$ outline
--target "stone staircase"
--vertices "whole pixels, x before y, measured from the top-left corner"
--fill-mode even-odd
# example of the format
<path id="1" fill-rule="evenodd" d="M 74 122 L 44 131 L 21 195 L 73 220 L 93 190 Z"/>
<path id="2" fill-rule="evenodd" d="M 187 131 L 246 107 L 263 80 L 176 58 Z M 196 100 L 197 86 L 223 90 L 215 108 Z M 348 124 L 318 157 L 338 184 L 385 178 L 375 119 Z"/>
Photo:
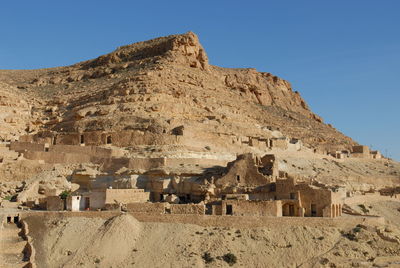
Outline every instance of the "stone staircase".
<path id="1" fill-rule="evenodd" d="M 0 227 L 0 268 L 28 267 L 29 267 L 29 260 L 25 260 L 24 251 L 27 241 L 23 239 L 20 235 L 21 229 L 18 223 L 13 223 L 14 219 L 10 219 L 10 222 L 8 222 L 7 217 L 0 215 L 0 225 L 2 221 L 4 223 Z"/>

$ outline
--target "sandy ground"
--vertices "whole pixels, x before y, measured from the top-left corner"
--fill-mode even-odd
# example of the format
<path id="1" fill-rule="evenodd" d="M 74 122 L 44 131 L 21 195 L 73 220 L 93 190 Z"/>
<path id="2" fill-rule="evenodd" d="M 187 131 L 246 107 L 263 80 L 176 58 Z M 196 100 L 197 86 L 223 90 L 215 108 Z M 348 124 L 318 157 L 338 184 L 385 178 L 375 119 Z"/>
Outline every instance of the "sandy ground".
<path id="1" fill-rule="evenodd" d="M 81 217 L 45 217 L 34 216 L 27 218 L 36 253 L 36 262 L 39 267 L 227 267 L 231 266 L 221 257 L 228 253 L 235 255 L 237 260 L 233 267 L 373 267 L 400 267 L 400 230 L 396 225 L 378 226 L 359 225 L 346 228 L 310 226 L 297 226 L 290 224 L 258 228 L 203 227 L 193 224 L 140 222 L 127 213 L 108 219 Z M 400 201 L 375 201 L 371 200 L 371 204 L 375 213 L 389 214 L 391 221 L 399 221 L 400 217 Z M 203 257 L 208 252 L 211 260 L 208 264 Z"/>

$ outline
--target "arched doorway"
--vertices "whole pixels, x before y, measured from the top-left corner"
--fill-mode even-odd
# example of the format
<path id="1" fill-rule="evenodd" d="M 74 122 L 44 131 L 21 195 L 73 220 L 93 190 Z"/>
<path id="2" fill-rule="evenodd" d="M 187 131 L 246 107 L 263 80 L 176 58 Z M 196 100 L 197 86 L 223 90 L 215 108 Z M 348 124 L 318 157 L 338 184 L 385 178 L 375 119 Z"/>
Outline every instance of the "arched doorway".
<path id="1" fill-rule="evenodd" d="M 296 208 L 294 204 L 287 203 L 282 206 L 282 215 L 285 216 L 296 216 L 296 211 L 295 213 L 296 209 L 295 211 Z"/>

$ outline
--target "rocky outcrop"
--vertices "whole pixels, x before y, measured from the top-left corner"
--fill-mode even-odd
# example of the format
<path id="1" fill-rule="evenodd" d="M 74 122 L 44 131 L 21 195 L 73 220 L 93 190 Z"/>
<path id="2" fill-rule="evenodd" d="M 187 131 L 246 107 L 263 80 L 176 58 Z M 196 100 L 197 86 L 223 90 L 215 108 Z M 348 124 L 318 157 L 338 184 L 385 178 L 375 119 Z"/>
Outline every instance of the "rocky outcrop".
<path id="1" fill-rule="evenodd" d="M 263 130 L 279 130 L 283 135 L 300 139 L 311 147 L 336 148 L 349 149 L 354 142 L 330 126 L 323 123 L 322 119 L 313 113 L 297 91 L 293 90 L 289 82 L 269 73 L 263 73 L 253 69 L 229 69 L 210 65 L 205 51 L 194 33 L 189 32 L 185 34 L 162 37 L 121 47 L 108 54 L 70 66 L 32 71 L 0 71 L 0 79 L 41 100 L 38 105 L 32 107 L 31 114 L 35 114 L 35 119 L 23 125 L 28 133 L 48 131 L 61 134 L 94 131 L 113 131 L 132 130 L 159 135 L 173 134 L 176 127 L 183 126 L 193 130 L 190 139 L 195 140 L 201 137 L 200 148 L 216 144 L 227 148 L 222 151 L 231 151 L 228 145 L 244 136 L 265 139 L 271 135 Z"/>

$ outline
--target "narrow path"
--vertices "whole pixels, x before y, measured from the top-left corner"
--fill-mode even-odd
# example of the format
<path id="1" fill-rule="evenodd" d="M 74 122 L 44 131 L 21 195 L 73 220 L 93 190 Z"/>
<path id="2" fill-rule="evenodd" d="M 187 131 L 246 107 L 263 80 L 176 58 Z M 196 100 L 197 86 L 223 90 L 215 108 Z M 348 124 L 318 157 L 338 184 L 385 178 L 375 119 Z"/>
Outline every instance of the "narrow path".
<path id="1" fill-rule="evenodd" d="M 24 261 L 24 256 L 23 251 L 26 244 L 26 241 L 22 239 L 19 235 L 21 229 L 14 223 L 4 223 L 2 227 L 0 227 L 0 268 L 23 267 L 29 262 Z"/>

